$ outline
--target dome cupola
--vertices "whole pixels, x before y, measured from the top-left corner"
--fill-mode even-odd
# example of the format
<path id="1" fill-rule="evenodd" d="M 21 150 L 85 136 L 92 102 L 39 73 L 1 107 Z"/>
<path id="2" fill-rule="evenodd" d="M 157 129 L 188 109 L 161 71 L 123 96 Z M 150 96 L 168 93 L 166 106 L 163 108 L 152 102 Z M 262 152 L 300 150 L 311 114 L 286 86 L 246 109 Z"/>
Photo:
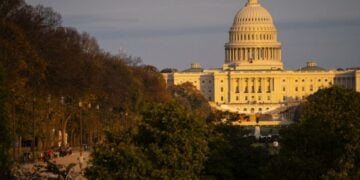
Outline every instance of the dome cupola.
<path id="1" fill-rule="evenodd" d="M 281 59 L 281 43 L 277 39 L 277 30 L 273 22 L 271 14 L 263 7 L 261 5 L 258 0 L 248 0 L 244 7 L 239 10 L 235 16 L 232 26 L 229 32 L 229 42 L 225 44 L 225 64 L 229 65 L 233 65 L 238 69 L 283 69 L 283 65 Z"/>

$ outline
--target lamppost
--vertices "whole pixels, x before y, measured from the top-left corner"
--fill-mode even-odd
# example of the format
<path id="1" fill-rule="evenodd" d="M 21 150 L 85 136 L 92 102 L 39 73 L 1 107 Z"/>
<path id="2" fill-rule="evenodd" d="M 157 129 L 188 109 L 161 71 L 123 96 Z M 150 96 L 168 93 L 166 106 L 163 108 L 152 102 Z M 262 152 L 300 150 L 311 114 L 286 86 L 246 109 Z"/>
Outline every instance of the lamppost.
<path id="1" fill-rule="evenodd" d="M 98 116 L 98 120 L 99 124 L 102 124 L 101 120 L 100 109 L 100 105 L 98 104 L 97 103 L 96 108 Z M 100 125 L 97 126 L 96 134 L 97 138 L 97 142 L 96 142 L 97 144 L 100 140 L 100 129 L 99 131 L 100 126 L 99 128 Z"/>
<path id="2" fill-rule="evenodd" d="M 32 154 L 33 160 L 34 162 L 36 158 L 35 157 L 35 103 L 36 99 L 34 96 L 33 100 L 32 109 L 32 127 L 33 125 L 32 130 Z"/>
<path id="3" fill-rule="evenodd" d="M 80 110 L 79 114 L 80 128 L 80 157 L 82 154 L 82 116 L 81 118 L 82 114 L 82 102 L 80 99 L 78 106 L 79 104 L 79 112 Z"/>
<path id="4" fill-rule="evenodd" d="M 64 96 L 61 96 L 60 102 L 62 106 L 64 111 L 64 115 L 62 119 L 61 120 L 60 128 L 62 129 L 60 129 L 61 135 L 61 139 L 60 139 L 61 141 L 60 146 L 64 146 L 65 145 L 64 142 L 65 131 L 63 131 L 64 127 L 64 123 L 66 116 L 66 109 L 64 105 L 65 105 L 65 101 Z"/>
<path id="5" fill-rule="evenodd" d="M 51 95 L 49 94 L 47 98 L 47 112 L 48 110 L 47 114 L 47 118 L 49 121 L 47 127 L 47 133 L 49 133 L 49 135 L 50 139 L 49 139 L 45 140 L 48 142 L 46 143 L 51 143 L 52 139 L 52 136 L 50 128 L 52 125 L 50 126 L 51 115 L 50 111 Z"/>
<path id="6" fill-rule="evenodd" d="M 12 135 L 14 139 L 18 139 L 16 137 L 16 129 L 15 131 L 16 125 L 15 126 L 16 122 L 16 116 L 15 118 L 16 110 L 15 103 L 14 103 L 12 111 L 12 119 L 13 123 L 12 126 L 13 124 L 12 131 Z M 16 158 L 16 149 L 15 151 L 16 145 L 16 140 L 13 144 L 13 160 L 17 159 Z"/>

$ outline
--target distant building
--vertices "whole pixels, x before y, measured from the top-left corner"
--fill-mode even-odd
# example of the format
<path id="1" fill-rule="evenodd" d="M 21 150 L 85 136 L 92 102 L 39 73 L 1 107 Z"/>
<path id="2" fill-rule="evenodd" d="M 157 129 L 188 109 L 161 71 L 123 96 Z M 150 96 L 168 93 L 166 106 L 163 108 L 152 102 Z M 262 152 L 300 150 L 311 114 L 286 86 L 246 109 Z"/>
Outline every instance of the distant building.
<path id="1" fill-rule="evenodd" d="M 296 70 L 284 70 L 282 60 L 282 48 L 280 43 L 277 38 L 277 30 L 275 26 L 271 14 L 256 0 L 249 0 L 246 4 L 236 15 L 234 19 L 233 24 L 229 31 L 229 42 L 225 44 L 225 62 L 222 68 L 216 69 L 202 69 L 199 64 L 192 64 L 190 69 L 180 72 L 163 73 L 164 78 L 169 86 L 189 82 L 193 84 L 215 108 L 248 114 L 265 113 L 273 113 L 278 111 L 282 111 L 292 104 L 301 102 L 308 96 L 323 88 L 335 85 L 355 90 L 360 92 L 360 69 L 356 68 L 329 70 L 320 67 L 312 60 L 307 62 L 306 66 Z"/>

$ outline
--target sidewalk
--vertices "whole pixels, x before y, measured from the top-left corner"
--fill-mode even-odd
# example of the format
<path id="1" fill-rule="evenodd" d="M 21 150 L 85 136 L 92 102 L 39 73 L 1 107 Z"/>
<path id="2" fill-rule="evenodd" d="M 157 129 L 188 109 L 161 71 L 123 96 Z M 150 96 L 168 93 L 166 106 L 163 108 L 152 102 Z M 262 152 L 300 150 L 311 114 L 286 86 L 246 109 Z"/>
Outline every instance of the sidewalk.
<path id="1" fill-rule="evenodd" d="M 69 155 L 62 157 L 58 157 L 51 160 L 49 161 L 59 165 L 64 165 L 65 167 L 70 164 L 73 163 L 77 164 L 75 165 L 77 166 L 73 167 L 73 172 L 77 173 L 75 174 L 79 174 L 81 173 L 79 163 L 80 152 L 78 151 L 76 151 Z M 82 166 L 83 171 L 83 173 L 86 167 L 87 167 L 90 156 L 90 152 L 86 151 L 83 153 L 84 162 Z M 33 167 L 34 167 L 34 163 L 28 163 L 26 164 L 22 164 L 21 166 L 24 170 L 28 171 L 32 171 Z M 84 176 L 80 175 L 81 176 L 77 176 L 76 179 L 86 179 Z M 42 162 L 38 162 L 35 164 L 38 164 L 46 166 L 46 163 Z"/>

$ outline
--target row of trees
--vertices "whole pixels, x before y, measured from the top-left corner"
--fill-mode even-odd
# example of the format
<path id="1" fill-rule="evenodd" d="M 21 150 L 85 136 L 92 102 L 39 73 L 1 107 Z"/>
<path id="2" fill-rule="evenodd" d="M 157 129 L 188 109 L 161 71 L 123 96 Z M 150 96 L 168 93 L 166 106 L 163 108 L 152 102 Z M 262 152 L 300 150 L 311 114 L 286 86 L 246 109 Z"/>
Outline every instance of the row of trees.
<path id="1" fill-rule="evenodd" d="M 103 137 L 102 129 L 116 130 L 127 126 L 131 127 L 138 118 L 140 111 L 147 102 L 165 102 L 170 100 L 171 95 L 167 90 L 161 75 L 155 67 L 142 64 L 140 58 L 128 56 L 124 54 L 112 55 L 100 49 L 95 39 L 86 33 L 80 33 L 74 28 L 62 26 L 61 15 L 55 12 L 50 8 L 41 6 L 35 7 L 28 5 L 22 0 L 2 0 L 0 4 L 0 54 L 1 90 L 0 94 L 1 120 L 1 151 L 5 152 L 20 139 L 34 141 L 35 137 L 40 144 L 39 148 L 44 149 L 56 145 L 59 131 L 68 133 L 68 138 L 73 145 L 79 145 L 81 133 L 85 136 L 85 142 L 90 143 L 97 141 Z M 80 124 L 81 118 L 85 129 L 80 133 Z M 1 159 L 1 167 L 7 166 L 7 161 Z M 1 153 L 1 157 L 8 160 L 9 154 Z M 79 108 L 79 102 L 82 102 L 83 106 Z M 64 144 L 64 137 L 61 143 Z"/>
<path id="2" fill-rule="evenodd" d="M 126 131 L 108 133 L 108 143 L 96 146 L 93 153 L 92 166 L 87 169 L 86 176 L 91 179 L 207 179 L 360 179 L 360 161 L 359 157 L 360 151 L 360 93 L 345 89 L 334 87 L 328 89 L 324 89 L 309 98 L 307 102 L 301 105 L 300 110 L 301 115 L 297 124 L 281 129 L 280 149 L 275 149 L 270 144 L 264 145 L 260 144 L 252 137 L 247 137 L 249 130 L 229 124 L 217 123 L 222 113 L 210 116 L 206 119 L 187 109 L 185 105 L 180 102 L 183 98 L 177 98 L 174 103 L 158 104 L 152 105 L 144 110 L 139 124 L 135 127 Z M 194 96 L 189 99 L 196 99 Z"/>

